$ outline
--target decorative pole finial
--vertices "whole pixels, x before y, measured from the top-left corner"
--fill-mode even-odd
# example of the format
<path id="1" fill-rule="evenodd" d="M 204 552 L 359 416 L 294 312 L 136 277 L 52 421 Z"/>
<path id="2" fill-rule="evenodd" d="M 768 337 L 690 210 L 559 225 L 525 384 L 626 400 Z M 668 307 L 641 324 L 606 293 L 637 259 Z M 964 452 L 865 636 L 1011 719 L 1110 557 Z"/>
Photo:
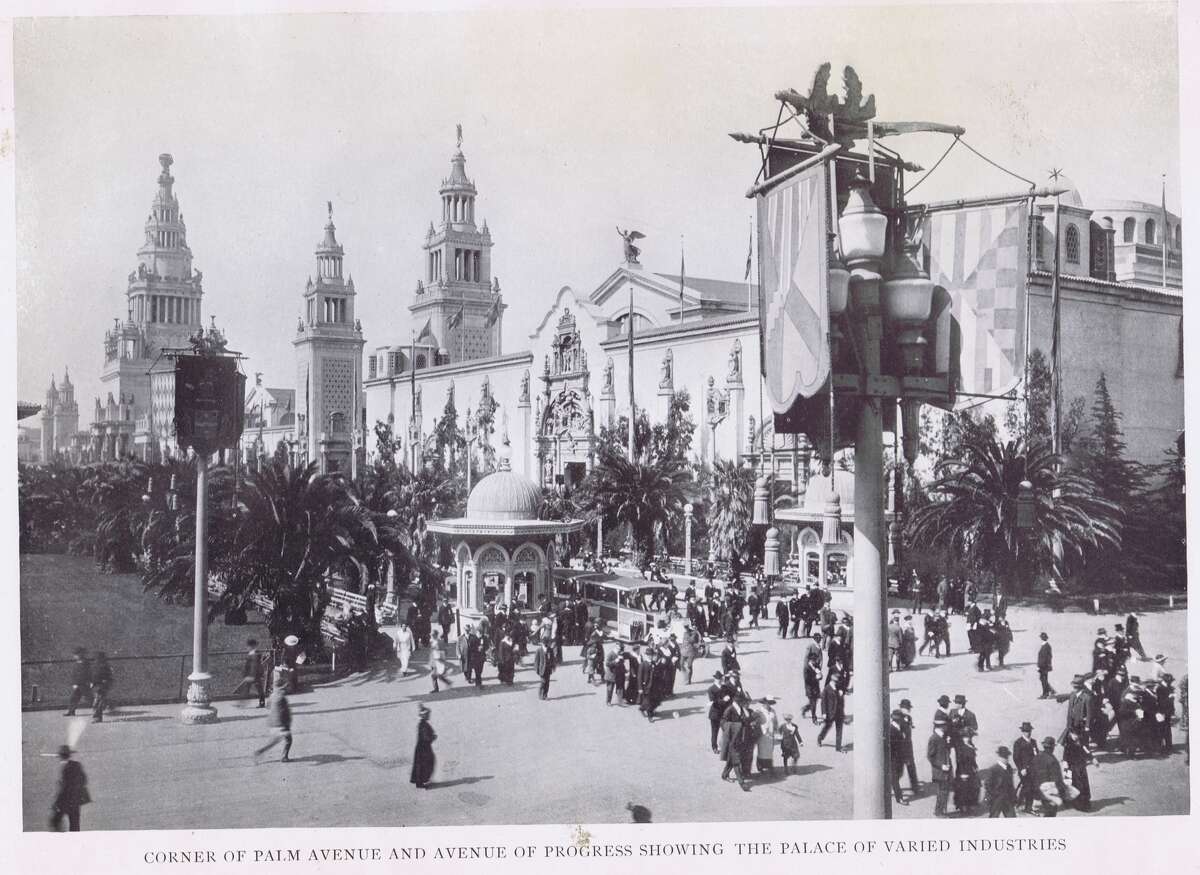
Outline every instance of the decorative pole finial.
<path id="1" fill-rule="evenodd" d="M 461 123 L 456 125 L 457 143 L 457 147 L 461 148 L 463 138 L 462 127 Z"/>
<path id="2" fill-rule="evenodd" d="M 327 212 L 329 221 L 332 222 L 332 205 L 331 201 L 327 201 Z"/>

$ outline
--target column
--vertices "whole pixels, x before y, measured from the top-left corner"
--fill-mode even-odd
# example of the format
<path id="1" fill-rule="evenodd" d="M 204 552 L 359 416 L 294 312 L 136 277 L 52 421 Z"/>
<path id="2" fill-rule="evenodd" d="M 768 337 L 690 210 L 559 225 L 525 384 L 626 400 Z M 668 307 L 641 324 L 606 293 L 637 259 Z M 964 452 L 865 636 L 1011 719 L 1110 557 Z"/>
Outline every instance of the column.
<path id="1" fill-rule="evenodd" d="M 889 819 L 891 801 L 887 746 L 888 676 L 885 641 L 886 599 L 883 564 L 886 556 L 883 498 L 882 400 L 877 398 L 874 403 L 859 402 L 855 440 L 855 502 L 853 563 L 855 632 L 854 645 L 855 726 L 854 815 L 856 819 Z M 879 374 L 882 327 L 878 273 L 856 268 L 852 281 L 859 313 L 858 324 L 854 326 L 867 374 Z"/>

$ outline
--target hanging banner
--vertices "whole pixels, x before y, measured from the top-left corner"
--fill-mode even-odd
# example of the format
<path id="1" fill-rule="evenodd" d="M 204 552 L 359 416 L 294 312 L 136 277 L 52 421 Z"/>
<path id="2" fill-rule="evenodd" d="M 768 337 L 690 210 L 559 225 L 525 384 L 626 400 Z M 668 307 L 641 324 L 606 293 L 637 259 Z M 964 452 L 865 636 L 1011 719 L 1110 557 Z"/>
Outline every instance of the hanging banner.
<path id="1" fill-rule="evenodd" d="M 967 393 L 959 402 L 962 407 L 979 403 L 969 393 L 994 395 L 1010 393 L 1022 379 L 1025 358 L 1026 308 L 1025 272 L 1029 215 L 1025 200 L 1014 204 L 939 211 L 927 217 L 923 235 L 928 250 L 929 274 L 934 283 L 947 289 L 953 302 L 953 316 L 960 331 L 961 351 L 958 355 L 958 392 Z"/>
<path id="2" fill-rule="evenodd" d="M 826 386 L 830 371 L 828 288 L 828 240 L 829 226 L 828 165 L 823 162 L 757 196 L 759 247 L 759 313 L 765 383 L 773 412 L 785 415 L 797 399 L 812 397 Z"/>

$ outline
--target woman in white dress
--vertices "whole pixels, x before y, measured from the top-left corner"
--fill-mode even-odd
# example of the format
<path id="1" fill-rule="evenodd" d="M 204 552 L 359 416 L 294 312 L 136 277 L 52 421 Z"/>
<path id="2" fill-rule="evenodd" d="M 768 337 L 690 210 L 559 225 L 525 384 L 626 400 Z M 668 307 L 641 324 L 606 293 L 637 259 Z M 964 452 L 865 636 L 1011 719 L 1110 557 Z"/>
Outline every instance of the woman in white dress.
<path id="1" fill-rule="evenodd" d="M 406 622 L 402 620 L 395 634 L 395 647 L 400 663 L 402 677 L 408 675 L 411 655 L 415 648 L 415 641 L 412 631 Z"/>

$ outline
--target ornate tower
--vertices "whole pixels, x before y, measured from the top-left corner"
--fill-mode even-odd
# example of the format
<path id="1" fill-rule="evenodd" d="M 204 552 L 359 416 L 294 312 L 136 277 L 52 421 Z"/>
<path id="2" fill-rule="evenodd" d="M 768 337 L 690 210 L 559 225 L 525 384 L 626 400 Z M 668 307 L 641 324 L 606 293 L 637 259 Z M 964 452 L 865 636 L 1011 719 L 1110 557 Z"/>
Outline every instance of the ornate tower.
<path id="1" fill-rule="evenodd" d="M 69 370 L 64 370 L 64 376 L 58 392 L 57 404 L 54 410 L 53 421 L 53 429 L 54 433 L 53 448 L 54 452 L 65 455 L 71 448 L 70 444 L 72 437 L 78 432 L 79 414 L 78 405 L 74 396 L 74 387 L 69 376 Z"/>
<path id="2" fill-rule="evenodd" d="M 52 461 L 55 449 L 55 415 L 58 404 L 58 390 L 53 375 L 46 393 L 45 400 L 40 416 L 41 424 L 40 448 L 41 452 L 40 457 L 43 463 L 47 464 Z"/>
<path id="3" fill-rule="evenodd" d="M 361 327 L 354 315 L 355 290 L 353 280 L 343 274 L 344 248 L 337 242 L 330 203 L 324 237 L 316 248 L 317 269 L 315 281 L 310 275 L 305 288 L 303 314 L 293 340 L 298 365 L 296 434 L 301 460 L 319 462 L 323 471 L 340 470 L 356 474 L 359 452 L 364 446 L 365 433 L 362 398 L 362 350 L 364 343 Z"/>
<path id="4" fill-rule="evenodd" d="M 478 228 L 475 222 L 476 186 L 465 174 L 465 158 L 461 150 L 461 125 L 457 149 L 453 156 L 450 176 L 443 180 L 440 190 L 442 209 L 440 227 L 431 223 L 423 247 L 425 251 L 424 279 L 418 281 L 414 302 L 409 309 L 421 335 L 432 334 L 439 345 L 439 362 L 445 363 L 484 358 L 500 354 L 503 305 L 498 282 L 491 274 L 490 252 L 492 240 L 486 221 Z"/>
<path id="5" fill-rule="evenodd" d="M 93 424 L 93 443 L 98 458 L 111 458 L 135 451 L 132 437 L 136 426 L 145 430 L 144 440 L 155 447 L 141 446 L 139 455 L 171 445 L 170 418 L 162 409 L 161 399 L 152 403 L 150 372 L 163 348 L 182 347 L 201 327 L 202 273 L 192 267 L 192 254 L 186 239 L 186 228 L 173 187 L 172 155 L 165 153 L 158 157 L 161 169 L 157 179 L 158 186 L 144 228 L 145 238 L 137 253 L 137 267 L 128 275 L 126 320 L 114 319 L 114 326 L 105 334 L 102 380 L 109 392 L 129 406 L 120 423 L 105 419 Z"/>

